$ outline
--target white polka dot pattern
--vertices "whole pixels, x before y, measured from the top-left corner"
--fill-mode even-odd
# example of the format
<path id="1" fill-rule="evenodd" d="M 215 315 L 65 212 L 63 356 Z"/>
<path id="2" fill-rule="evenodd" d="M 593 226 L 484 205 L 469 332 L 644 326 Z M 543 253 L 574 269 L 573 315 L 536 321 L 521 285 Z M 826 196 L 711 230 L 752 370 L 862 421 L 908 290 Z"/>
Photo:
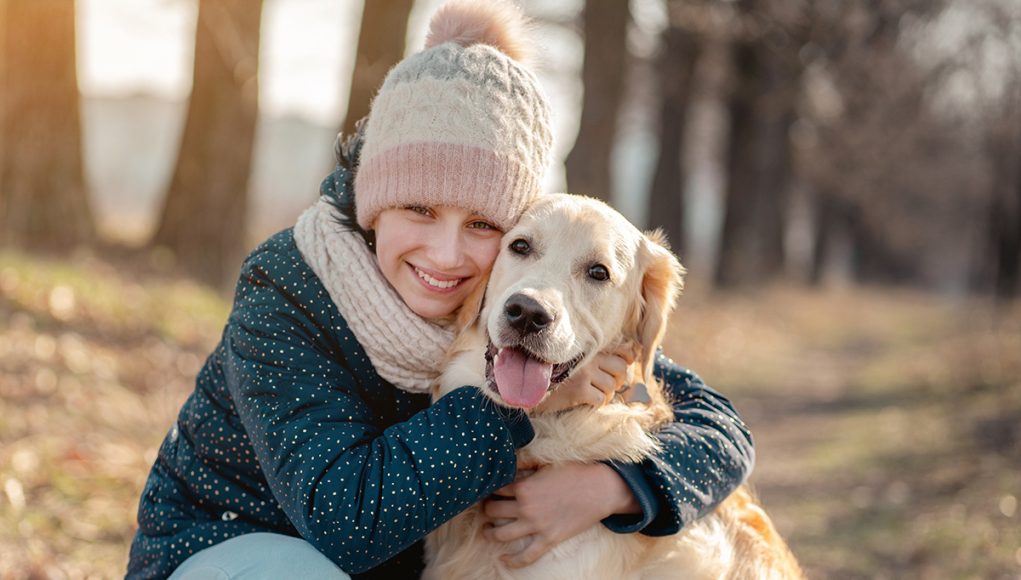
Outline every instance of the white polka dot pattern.
<path id="1" fill-rule="evenodd" d="M 221 342 L 207 360 L 175 424 L 169 429 L 139 502 L 139 529 L 131 549 L 128 578 L 166 577 L 193 552 L 241 534 L 264 531 L 303 536 L 354 578 L 416 577 L 421 569 L 421 540 L 429 531 L 513 478 L 515 467 L 514 451 L 531 439 L 531 426 L 523 415 L 500 411 L 474 388 L 460 388 L 430 407 L 427 396 L 404 392 L 381 380 L 323 287 L 299 255 L 289 229 L 266 242 L 246 261 L 236 291 L 236 301 Z M 669 534 L 716 505 L 748 475 L 753 458 L 749 434 L 726 400 L 704 386 L 696 376 L 661 357 L 656 368 L 674 394 L 676 421 L 658 433 L 665 446 L 660 455 L 640 465 L 615 465 L 645 509 L 644 518 L 612 517 L 605 522 L 612 530 Z"/>

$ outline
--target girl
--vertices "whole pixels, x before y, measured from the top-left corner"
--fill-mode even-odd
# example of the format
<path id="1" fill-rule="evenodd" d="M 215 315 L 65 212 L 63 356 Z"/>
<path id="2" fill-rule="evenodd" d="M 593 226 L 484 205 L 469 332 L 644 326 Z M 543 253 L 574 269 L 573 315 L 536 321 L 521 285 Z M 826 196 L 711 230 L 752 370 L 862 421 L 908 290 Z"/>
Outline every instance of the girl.
<path id="1" fill-rule="evenodd" d="M 599 522 L 620 533 L 670 534 L 711 509 L 741 483 L 750 470 L 753 455 L 749 435 L 728 402 L 687 371 L 660 357 L 657 371 L 674 394 L 676 422 L 658 434 L 665 447 L 659 456 L 640 465 L 603 464 L 541 469 L 516 481 L 515 452 L 534 436 L 525 414 L 491 405 L 475 387 L 461 388 L 430 405 L 427 389 L 453 336 L 448 324 L 471 290 L 483 282 L 499 251 L 501 235 L 537 195 L 551 147 L 549 108 L 534 76 L 517 61 L 521 19 L 514 10 L 494 2 L 447 5 L 434 17 L 426 49 L 402 61 L 386 76 L 363 130 L 338 149 L 338 169 L 323 182 L 321 200 L 301 216 L 296 225 L 264 242 L 245 261 L 223 337 L 197 377 L 196 386 L 163 443 L 140 499 L 137 533 L 131 548 L 128 578 L 276 578 L 417 577 L 422 568 L 421 541 L 426 534 L 461 511 L 495 493 L 508 498 L 499 510 L 504 519 L 489 531 L 493 540 L 531 539 L 523 552 L 507 555 L 507 566 L 526 566 L 561 541 Z M 600 402 L 618 388 L 626 360 L 606 353 L 555 392 L 558 407 Z"/>

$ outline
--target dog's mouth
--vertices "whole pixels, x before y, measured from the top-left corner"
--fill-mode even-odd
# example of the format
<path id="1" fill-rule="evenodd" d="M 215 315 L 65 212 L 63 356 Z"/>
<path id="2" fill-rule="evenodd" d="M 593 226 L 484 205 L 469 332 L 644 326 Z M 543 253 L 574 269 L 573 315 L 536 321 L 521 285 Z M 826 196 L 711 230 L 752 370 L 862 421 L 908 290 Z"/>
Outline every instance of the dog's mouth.
<path id="1" fill-rule="evenodd" d="M 495 391 L 507 405 L 531 410 L 540 403 L 548 392 L 551 392 L 568 378 L 579 362 L 584 358 L 583 353 L 564 363 L 549 363 L 519 346 L 498 348 L 491 341 L 485 354 L 487 386 Z"/>

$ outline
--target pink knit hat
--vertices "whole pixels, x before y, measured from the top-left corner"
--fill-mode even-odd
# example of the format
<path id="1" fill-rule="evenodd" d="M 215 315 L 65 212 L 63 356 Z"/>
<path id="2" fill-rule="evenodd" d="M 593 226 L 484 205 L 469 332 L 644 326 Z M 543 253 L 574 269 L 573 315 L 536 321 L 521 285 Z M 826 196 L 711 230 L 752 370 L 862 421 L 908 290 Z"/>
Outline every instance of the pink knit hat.
<path id="1" fill-rule="evenodd" d="M 356 218 L 361 228 L 370 229 L 383 209 L 412 206 L 454 206 L 475 211 L 505 230 L 512 227 L 526 207 L 539 195 L 542 178 L 548 164 L 552 144 L 549 104 L 534 75 L 519 62 L 525 21 L 516 7 L 501 1 L 457 1 L 444 4 L 432 19 L 425 49 L 397 64 L 388 74 L 372 104 L 355 179 Z"/>

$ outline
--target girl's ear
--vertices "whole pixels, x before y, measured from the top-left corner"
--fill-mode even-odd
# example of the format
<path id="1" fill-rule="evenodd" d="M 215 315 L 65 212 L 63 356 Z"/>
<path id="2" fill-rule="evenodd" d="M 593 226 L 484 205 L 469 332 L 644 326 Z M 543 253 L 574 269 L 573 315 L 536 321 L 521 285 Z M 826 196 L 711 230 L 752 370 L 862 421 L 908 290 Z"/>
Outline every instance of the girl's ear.
<path id="1" fill-rule="evenodd" d="M 652 370 L 656 348 L 660 345 L 666 330 L 667 322 L 683 287 L 684 268 L 676 257 L 668 248 L 664 236 L 660 230 L 646 233 L 640 249 L 638 264 L 642 273 L 641 294 L 638 303 L 637 316 L 633 317 L 635 339 L 639 346 L 639 360 L 646 384 L 652 381 Z"/>
<path id="2" fill-rule="evenodd" d="M 457 332 L 461 332 L 473 325 L 481 312 L 488 283 L 489 275 L 487 274 L 480 282 L 478 286 L 470 293 L 458 311 L 455 320 L 455 328 Z"/>

